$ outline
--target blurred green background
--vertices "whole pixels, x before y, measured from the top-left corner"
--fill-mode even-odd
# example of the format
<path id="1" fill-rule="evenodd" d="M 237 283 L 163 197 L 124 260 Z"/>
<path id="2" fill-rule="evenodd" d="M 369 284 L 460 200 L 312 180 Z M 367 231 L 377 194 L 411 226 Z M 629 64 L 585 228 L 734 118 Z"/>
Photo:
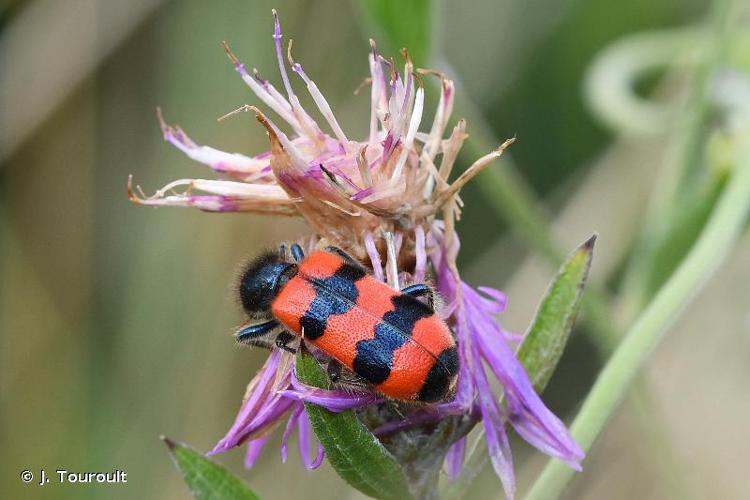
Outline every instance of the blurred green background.
<path id="1" fill-rule="evenodd" d="M 352 93 L 367 74 L 368 38 L 383 35 L 360 11 L 356 2 L 283 0 L 174 1 L 16 0 L 4 3 L 0 20 L 0 279 L 0 495 L 4 498 L 185 498 L 188 493 L 158 437 L 163 434 L 207 451 L 230 426 L 246 386 L 267 353 L 235 347 L 231 329 L 242 320 L 230 287 L 238 265 L 261 248 L 302 235 L 306 229 L 300 220 L 207 214 L 191 210 L 141 208 L 128 203 L 125 189 L 128 173 L 148 192 L 175 178 L 213 176 L 162 141 L 154 110 L 161 105 L 168 121 L 180 124 L 197 142 L 230 151 L 259 152 L 266 148 L 266 135 L 248 115 L 217 123 L 215 118 L 243 104 L 258 102 L 233 71 L 218 43 L 227 39 L 241 59 L 275 81 L 279 80 L 273 59 L 271 8 L 279 9 L 284 34 L 295 39 L 295 57 L 323 90 L 350 137 L 363 136 L 368 128 L 368 97 Z M 596 55 L 612 42 L 634 32 L 699 24 L 710 14 L 711 2 L 688 0 L 605 2 L 594 0 L 481 0 L 472 2 L 439 2 L 433 20 L 433 59 L 415 61 L 422 66 L 434 63 L 463 81 L 459 93 L 477 106 L 496 141 L 516 135 L 511 155 L 521 177 L 540 198 L 561 247 L 570 250 L 594 231 L 599 231 L 592 281 L 606 292 L 616 292 L 655 182 L 676 141 L 670 134 L 636 136 L 613 133 L 596 121 L 583 99 L 585 75 Z M 748 473 L 750 345 L 750 239 L 748 235 L 678 323 L 650 362 L 641 383 L 649 386 L 650 400 L 638 409 L 630 400 L 620 408 L 567 493 L 570 498 L 747 498 L 750 488 Z M 554 269 L 494 212 L 491 201 L 475 184 L 465 190 L 461 265 L 468 282 L 503 288 L 511 297 L 504 325 L 523 333 Z M 312 473 L 302 468 L 295 453 L 282 467 L 275 439 L 254 471 L 242 471 L 242 449 L 219 457 L 219 461 L 239 473 L 265 498 L 360 498 L 326 465 Z M 544 399 L 565 418 L 571 417 L 603 361 L 582 321 Z M 18 476 L 22 469 L 82 471 L 126 470 L 128 485 L 23 485 Z M 678 115 L 691 80 L 681 73 L 664 78 L 657 72 L 641 83 L 643 95 L 676 96 Z M 518 441 L 514 448 L 522 492 L 545 462 Z M 469 492 L 470 499 L 499 497 L 499 481 L 487 470 Z M 612 314 L 612 324 L 628 325 L 627 304 Z"/>

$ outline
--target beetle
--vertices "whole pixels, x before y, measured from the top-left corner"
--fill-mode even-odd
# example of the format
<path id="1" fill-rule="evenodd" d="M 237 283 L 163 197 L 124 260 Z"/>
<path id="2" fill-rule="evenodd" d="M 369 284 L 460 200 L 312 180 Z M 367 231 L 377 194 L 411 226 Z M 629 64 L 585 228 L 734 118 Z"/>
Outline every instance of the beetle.
<path id="1" fill-rule="evenodd" d="M 286 246 L 282 245 L 278 252 L 266 252 L 249 263 L 240 276 L 238 290 L 240 302 L 250 319 L 236 334 L 237 342 L 270 348 L 274 346 L 294 352 L 290 344 L 299 336 L 335 360 L 329 367 L 329 376 L 336 373 L 335 367 L 343 365 L 386 397 L 404 401 L 432 402 L 447 399 L 454 391 L 459 365 L 456 343 L 448 325 L 438 317 L 434 309 L 435 292 L 427 284 L 413 284 L 399 291 L 376 279 L 356 260 L 337 247 L 328 247 L 305 256 L 301 246 L 293 244 L 289 260 Z"/>

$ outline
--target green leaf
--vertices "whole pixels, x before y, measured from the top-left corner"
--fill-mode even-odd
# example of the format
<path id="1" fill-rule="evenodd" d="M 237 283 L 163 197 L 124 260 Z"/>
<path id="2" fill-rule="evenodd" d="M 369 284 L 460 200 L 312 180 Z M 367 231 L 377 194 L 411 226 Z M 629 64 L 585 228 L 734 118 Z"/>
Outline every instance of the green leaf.
<path id="1" fill-rule="evenodd" d="M 385 54 L 396 52 L 402 48 L 407 48 L 416 66 L 424 66 L 429 63 L 430 49 L 430 32 L 433 9 L 431 0 L 358 0 L 358 4 L 366 20 L 375 31 L 372 35 L 380 45 L 385 44 Z"/>
<path id="2" fill-rule="evenodd" d="M 175 464 L 181 473 L 193 496 L 199 500 L 259 500 L 260 497 L 256 494 L 243 482 L 226 469 L 208 459 L 188 446 L 173 441 L 163 436 L 162 439 L 169 449 L 170 454 Z"/>
<path id="3" fill-rule="evenodd" d="M 527 372 L 537 392 L 541 392 L 547 384 L 563 352 L 580 307 L 583 291 L 590 267 L 596 235 L 595 234 L 573 252 L 563 264 L 548 289 L 539 306 L 532 324 L 517 352 L 517 356 Z"/>
<path id="4" fill-rule="evenodd" d="M 314 431 L 325 449 L 328 460 L 340 476 L 352 486 L 369 496 L 382 499 L 405 499 L 412 498 L 408 491 L 407 481 L 401 468 L 392 456 L 378 440 L 356 417 L 352 411 L 333 413 L 315 404 L 305 404 Z M 309 385 L 322 388 L 328 388 L 329 380 L 314 358 L 301 349 L 296 361 L 296 372 L 299 379 Z"/>

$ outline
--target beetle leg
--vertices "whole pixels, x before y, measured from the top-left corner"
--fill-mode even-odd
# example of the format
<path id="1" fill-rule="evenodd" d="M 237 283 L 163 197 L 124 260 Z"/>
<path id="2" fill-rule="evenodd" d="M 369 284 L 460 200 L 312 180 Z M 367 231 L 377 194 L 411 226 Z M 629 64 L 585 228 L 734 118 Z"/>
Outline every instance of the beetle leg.
<path id="1" fill-rule="evenodd" d="M 294 348 L 287 345 L 294 340 L 294 335 L 287 331 L 283 331 L 276 336 L 275 344 L 277 347 L 293 354 L 296 354 L 297 350 Z"/>
<path id="2" fill-rule="evenodd" d="M 335 254 L 342 258 L 345 262 L 356 267 L 361 268 L 362 264 L 347 253 L 339 248 L 334 246 L 328 246 L 324 249 L 327 251 Z"/>
<path id="3" fill-rule="evenodd" d="M 428 305 L 434 312 L 435 300 L 435 293 L 433 289 L 429 285 L 425 284 L 413 284 L 402 289 L 401 292 L 410 296 L 415 297 L 421 297 L 426 296 Z"/>
<path id="4" fill-rule="evenodd" d="M 268 347 L 271 341 L 266 337 L 279 326 L 279 322 L 274 319 L 261 323 L 252 324 L 241 329 L 235 334 L 236 342 L 247 344 Z"/>
<path id="5" fill-rule="evenodd" d="M 338 361 L 332 358 L 328 363 L 326 370 L 327 375 L 332 383 L 336 383 L 340 380 L 341 376 L 342 368 L 342 364 Z"/>
<path id="6" fill-rule="evenodd" d="M 302 248 L 299 244 L 295 243 L 291 245 L 291 252 L 293 257 L 295 261 L 299 263 L 300 262 L 304 259 L 304 252 Z"/>

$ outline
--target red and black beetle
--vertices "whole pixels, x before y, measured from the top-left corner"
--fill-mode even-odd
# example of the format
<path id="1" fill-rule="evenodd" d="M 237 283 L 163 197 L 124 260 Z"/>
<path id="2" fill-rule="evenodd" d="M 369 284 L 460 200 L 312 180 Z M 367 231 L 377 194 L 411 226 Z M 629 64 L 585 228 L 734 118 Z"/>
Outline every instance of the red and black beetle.
<path id="1" fill-rule="evenodd" d="M 299 245 L 291 245 L 292 260 L 287 259 L 285 246 L 278 252 L 265 253 L 250 263 L 241 275 L 239 286 L 239 296 L 244 309 L 254 322 L 242 328 L 237 334 L 238 341 L 249 344 L 290 349 L 287 344 L 295 339 L 289 332 L 302 337 L 369 383 L 383 395 L 400 400 L 429 402 L 446 399 L 453 390 L 458 372 L 458 358 L 455 340 L 449 327 L 438 317 L 433 308 L 434 291 L 426 284 L 415 284 L 397 291 L 370 275 L 362 265 L 338 248 L 332 247 L 314 252 L 306 257 Z M 416 298 L 426 296 L 427 305 Z"/>

